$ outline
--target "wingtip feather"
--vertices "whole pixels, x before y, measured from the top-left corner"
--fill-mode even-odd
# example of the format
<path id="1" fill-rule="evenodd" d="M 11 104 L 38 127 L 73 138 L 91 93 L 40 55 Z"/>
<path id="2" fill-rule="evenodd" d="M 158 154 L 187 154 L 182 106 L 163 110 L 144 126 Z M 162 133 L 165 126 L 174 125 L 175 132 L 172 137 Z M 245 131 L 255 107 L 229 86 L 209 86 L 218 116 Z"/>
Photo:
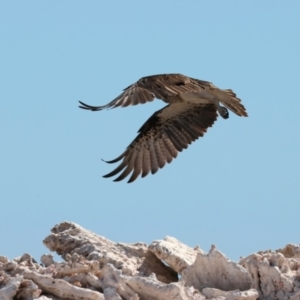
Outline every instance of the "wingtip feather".
<path id="1" fill-rule="evenodd" d="M 80 108 L 93 111 L 99 111 L 104 109 L 106 107 L 104 106 L 92 106 L 82 102 L 83 101 L 79 101 L 80 104 L 82 104 L 78 107 Z"/>

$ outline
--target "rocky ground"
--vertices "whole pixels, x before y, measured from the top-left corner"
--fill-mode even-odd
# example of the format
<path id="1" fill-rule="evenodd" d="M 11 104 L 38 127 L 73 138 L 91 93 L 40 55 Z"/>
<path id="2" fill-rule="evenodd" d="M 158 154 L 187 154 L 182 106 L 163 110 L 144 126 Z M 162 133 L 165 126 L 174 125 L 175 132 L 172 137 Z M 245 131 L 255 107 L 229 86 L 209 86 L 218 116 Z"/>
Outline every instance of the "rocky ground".
<path id="1" fill-rule="evenodd" d="M 52 228 L 52 233 L 44 240 L 44 244 L 51 250 L 62 256 L 65 262 L 54 262 L 52 255 L 42 255 L 40 265 L 28 253 L 11 261 L 4 256 L 0 256 L 0 300 L 17 299 L 55 299 L 74 299 L 139 300 L 179 300 L 184 299 L 253 300 L 257 299 L 280 300 L 300 300 L 300 245 L 288 245 L 282 249 L 255 253 L 237 262 L 229 261 L 214 245 L 207 254 L 199 248 L 191 248 L 172 237 L 167 237 L 163 240 L 158 240 L 149 245 L 141 243 L 132 244 L 116 243 L 95 234 L 74 223 L 64 222 Z"/>

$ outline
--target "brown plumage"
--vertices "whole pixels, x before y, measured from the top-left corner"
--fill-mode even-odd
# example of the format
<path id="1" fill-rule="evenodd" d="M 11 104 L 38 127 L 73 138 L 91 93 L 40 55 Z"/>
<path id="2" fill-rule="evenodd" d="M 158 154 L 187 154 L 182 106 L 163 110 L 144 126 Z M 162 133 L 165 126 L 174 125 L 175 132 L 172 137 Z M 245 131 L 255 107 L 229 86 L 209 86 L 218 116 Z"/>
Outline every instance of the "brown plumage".
<path id="1" fill-rule="evenodd" d="M 228 111 L 225 106 L 239 116 L 247 116 L 245 108 L 232 90 L 221 90 L 209 82 L 191 78 L 180 74 L 165 74 L 145 77 L 126 88 L 122 94 L 106 105 L 102 106 L 91 106 L 79 101 L 81 105 L 79 107 L 87 110 L 96 111 L 109 108 L 140 104 L 152 101 L 157 98 L 169 104 L 153 114 L 138 131 L 138 135 L 122 154 L 117 158 L 106 163 L 114 163 L 122 160 L 119 166 L 110 173 L 104 176 L 106 178 L 122 173 L 113 181 L 120 181 L 132 173 L 128 182 L 133 182 L 140 174 L 143 178 L 150 172 L 153 174 L 157 172 L 159 168 L 163 168 L 166 163 L 170 163 L 177 155 L 181 151 L 198 138 L 203 136 L 209 126 L 210 128 L 217 118 L 217 111 L 225 120 L 229 116 Z"/>

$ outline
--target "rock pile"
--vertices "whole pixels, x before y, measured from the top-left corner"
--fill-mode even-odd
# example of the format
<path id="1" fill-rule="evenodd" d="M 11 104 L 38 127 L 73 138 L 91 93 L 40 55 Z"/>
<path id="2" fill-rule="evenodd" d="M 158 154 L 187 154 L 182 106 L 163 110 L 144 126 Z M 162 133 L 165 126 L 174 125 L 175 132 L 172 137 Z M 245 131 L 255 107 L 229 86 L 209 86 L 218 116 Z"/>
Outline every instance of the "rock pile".
<path id="1" fill-rule="evenodd" d="M 214 245 L 207 254 L 197 247 L 193 249 L 183 244 L 174 238 L 168 236 L 163 240 L 154 241 L 150 246 L 140 243 L 132 244 L 116 243 L 95 234 L 74 223 L 64 222 L 52 228 L 52 233 L 44 240 L 44 244 L 51 250 L 62 256 L 65 262 L 54 262 L 52 255 L 42 255 L 40 265 L 28 254 L 10 261 L 5 256 L 0 256 L 0 300 L 19 299 L 38 299 L 43 300 L 50 299 L 57 300 L 61 299 L 108 300 L 144 300 L 186 300 L 190 299 L 243 300 L 267 299 L 272 300 L 300 300 L 300 245 L 288 245 L 282 249 L 256 253 L 242 259 L 238 263 L 228 260 Z"/>

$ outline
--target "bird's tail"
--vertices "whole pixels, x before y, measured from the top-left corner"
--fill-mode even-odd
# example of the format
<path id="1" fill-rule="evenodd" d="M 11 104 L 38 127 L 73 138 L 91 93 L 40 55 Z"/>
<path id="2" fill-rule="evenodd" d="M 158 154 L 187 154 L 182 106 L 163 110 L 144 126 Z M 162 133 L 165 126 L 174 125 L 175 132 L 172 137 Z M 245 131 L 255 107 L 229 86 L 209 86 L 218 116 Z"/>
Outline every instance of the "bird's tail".
<path id="1" fill-rule="evenodd" d="M 247 117 L 248 115 L 245 108 L 241 102 L 241 100 L 240 99 L 236 97 L 236 95 L 231 89 L 227 89 L 223 90 L 217 88 L 212 91 L 212 93 L 216 96 L 217 96 L 219 101 L 226 107 L 239 116 L 242 116 Z"/>

